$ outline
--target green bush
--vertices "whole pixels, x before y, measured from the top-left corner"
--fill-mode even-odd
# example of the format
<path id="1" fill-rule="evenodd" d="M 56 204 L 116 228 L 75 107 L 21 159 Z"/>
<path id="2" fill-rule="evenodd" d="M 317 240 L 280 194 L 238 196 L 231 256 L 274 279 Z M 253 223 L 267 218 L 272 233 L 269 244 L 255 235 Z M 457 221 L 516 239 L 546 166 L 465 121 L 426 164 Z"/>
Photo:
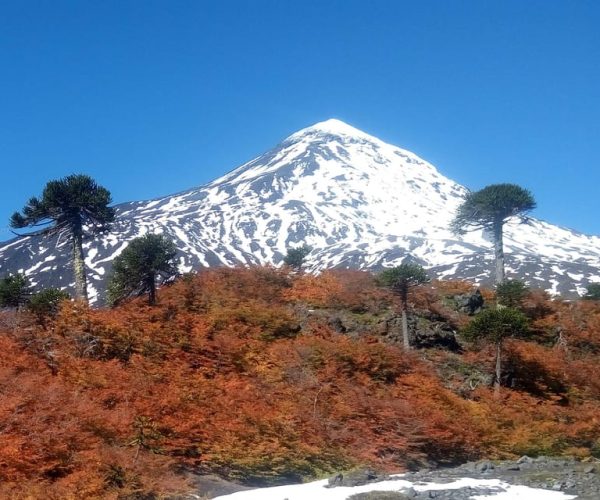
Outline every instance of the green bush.
<path id="1" fill-rule="evenodd" d="M 586 294 L 584 295 L 584 299 L 589 300 L 600 300 L 600 283 L 593 283 L 588 286 Z"/>
<path id="2" fill-rule="evenodd" d="M 475 341 L 482 339 L 488 339 L 493 342 L 500 342 L 502 339 L 510 337 L 524 337 L 528 332 L 528 322 L 524 314 L 519 311 L 507 308 L 501 309 L 489 309 L 482 312 L 462 331 L 462 335 L 468 340 Z"/>
<path id="3" fill-rule="evenodd" d="M 54 288 L 48 288 L 32 295 L 28 303 L 27 307 L 36 317 L 39 323 L 44 324 L 47 319 L 55 317 L 59 310 L 60 304 L 63 301 L 71 298 L 67 292 Z"/>
<path id="4" fill-rule="evenodd" d="M 529 289 L 523 281 L 517 280 L 507 280 L 497 285 L 496 292 L 497 302 L 502 305 L 511 308 L 519 308 L 529 292 Z"/>
<path id="5" fill-rule="evenodd" d="M 21 274 L 16 274 L 14 275 L 10 275 L 0 280 L 0 307 L 9 307 L 18 308 L 26 303 L 30 294 L 30 290 L 27 278 Z"/>

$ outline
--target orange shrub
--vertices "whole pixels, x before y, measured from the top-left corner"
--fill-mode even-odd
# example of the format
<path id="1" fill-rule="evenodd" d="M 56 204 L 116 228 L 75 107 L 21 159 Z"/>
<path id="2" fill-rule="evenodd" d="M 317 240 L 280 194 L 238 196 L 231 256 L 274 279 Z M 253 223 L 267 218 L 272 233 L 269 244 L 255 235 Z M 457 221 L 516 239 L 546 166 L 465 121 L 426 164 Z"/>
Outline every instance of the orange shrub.
<path id="1" fill-rule="evenodd" d="M 425 463 L 453 463 L 485 455 L 493 457 L 564 453 L 588 454 L 600 446 L 600 389 L 595 374 L 599 361 L 600 306 L 593 303 L 564 303 L 537 296 L 529 305 L 536 331 L 548 333 L 545 345 L 522 341 L 507 341 L 505 369 L 512 386 L 503 388 L 499 401 L 479 379 L 471 386 L 468 379 L 492 366 L 492 350 L 454 354 L 438 351 L 408 353 L 386 343 L 374 332 L 367 331 L 357 340 L 336 332 L 328 325 L 328 309 L 347 308 L 354 312 L 387 312 L 391 306 L 392 296 L 377 286 L 369 273 L 333 271 L 317 276 L 289 276 L 286 272 L 268 268 L 206 270 L 160 290 L 158 306 L 150 307 L 142 300 L 134 300 L 114 309 L 91 309 L 77 303 L 66 303 L 47 329 L 5 321 L 5 331 L 0 334 L 0 426 L 6 439 L 0 450 L 0 496 L 28 498 L 44 493 L 51 498 L 93 498 L 182 491 L 187 485 L 175 471 L 180 466 L 223 474 L 238 479 L 271 482 L 303 479 L 361 464 L 393 471 Z M 415 290 L 414 305 L 455 324 L 469 319 L 443 305 L 442 297 L 471 290 L 471 285 L 441 282 Z M 305 315 L 308 307 L 321 307 L 320 315 Z"/>

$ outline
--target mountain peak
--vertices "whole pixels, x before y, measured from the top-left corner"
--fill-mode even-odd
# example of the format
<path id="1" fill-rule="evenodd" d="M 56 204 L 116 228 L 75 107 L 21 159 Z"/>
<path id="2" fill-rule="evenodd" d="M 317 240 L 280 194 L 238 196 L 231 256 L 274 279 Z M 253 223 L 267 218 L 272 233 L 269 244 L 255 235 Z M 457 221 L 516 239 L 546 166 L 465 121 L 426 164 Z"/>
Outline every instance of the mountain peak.
<path id="1" fill-rule="evenodd" d="M 355 135 L 361 135 L 365 133 L 362 131 L 338 119 L 333 118 L 320 122 L 319 122 L 307 128 L 309 129 L 316 130 L 328 133 L 336 134 Z"/>
<path id="2" fill-rule="evenodd" d="M 327 120 L 313 124 L 313 125 L 300 130 L 287 138 L 289 139 L 296 139 L 308 135 L 325 135 L 342 136 L 365 139 L 367 140 L 379 142 L 379 139 L 364 132 L 338 119 L 332 118 Z"/>
<path id="3" fill-rule="evenodd" d="M 484 284 L 490 275 L 491 247 L 487 233 L 479 231 L 459 239 L 449 231 L 450 220 L 467 190 L 444 176 L 432 165 L 410 152 L 384 142 L 337 119 L 330 119 L 300 130 L 273 148 L 209 184 L 163 198 L 119 205 L 112 232 L 84 242 L 89 294 L 92 300 L 102 300 L 112 261 L 132 239 L 148 232 L 164 233 L 177 245 L 180 271 L 185 272 L 204 267 L 281 263 L 287 249 L 305 243 L 313 248 L 308 261 L 309 270 L 316 271 L 332 268 L 379 269 L 398 265 L 409 257 L 427 268 L 433 278 L 461 278 Z M 507 271 L 509 276 L 523 278 L 527 285 L 570 296 L 584 293 L 587 283 L 600 281 L 600 237 L 586 236 L 530 218 L 529 224 L 508 223 L 504 235 Z M 29 237 L 0 245 L 0 274 L 24 272 L 34 286 L 70 288 L 73 282 L 68 241 L 56 235 L 51 237 Z"/>

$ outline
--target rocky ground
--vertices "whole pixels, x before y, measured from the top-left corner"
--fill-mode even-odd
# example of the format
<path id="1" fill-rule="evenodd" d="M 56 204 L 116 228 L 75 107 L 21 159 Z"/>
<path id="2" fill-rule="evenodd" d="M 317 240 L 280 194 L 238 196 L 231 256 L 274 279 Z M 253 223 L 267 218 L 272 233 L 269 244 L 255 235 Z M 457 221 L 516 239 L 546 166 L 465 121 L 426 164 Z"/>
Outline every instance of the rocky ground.
<path id="1" fill-rule="evenodd" d="M 573 495 L 579 500 L 600 500 L 600 461 L 596 460 L 584 462 L 566 458 L 553 458 L 543 457 L 535 458 L 523 457 L 516 461 L 502 461 L 498 462 L 484 461 L 469 463 L 453 468 L 420 471 L 407 473 L 402 478 L 417 484 L 422 483 L 450 483 L 462 478 L 485 479 L 499 479 L 509 484 L 520 485 Z M 432 499 L 447 500 L 467 500 L 476 495 L 489 495 L 501 491 L 495 487 L 465 487 L 459 489 L 431 491 L 418 491 L 411 489 L 401 492 L 377 492 L 363 493 L 352 496 L 351 500 L 410 500 Z M 330 480 L 331 486 L 347 486 L 371 483 L 388 479 L 389 477 L 366 471 L 357 471 L 345 477 L 336 476 Z"/>

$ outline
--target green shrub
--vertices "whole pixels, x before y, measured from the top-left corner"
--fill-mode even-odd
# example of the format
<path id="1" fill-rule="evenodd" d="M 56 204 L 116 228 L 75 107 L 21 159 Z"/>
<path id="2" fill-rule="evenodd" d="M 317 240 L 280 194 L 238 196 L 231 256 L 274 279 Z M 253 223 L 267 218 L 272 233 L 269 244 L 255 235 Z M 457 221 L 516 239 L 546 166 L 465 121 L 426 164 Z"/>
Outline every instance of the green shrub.
<path id="1" fill-rule="evenodd" d="M 529 292 L 529 289 L 523 281 L 517 280 L 507 280 L 497 285 L 496 292 L 497 302 L 502 305 L 511 308 L 519 308 Z"/>
<path id="2" fill-rule="evenodd" d="M 0 307 L 7 307 L 18 308 L 26 303 L 30 294 L 30 289 L 27 278 L 22 274 L 16 274 L 14 275 L 10 275 L 0 280 Z"/>
<path id="3" fill-rule="evenodd" d="M 584 295 L 584 299 L 589 300 L 600 300 L 600 283 L 593 283 L 588 286 L 586 294 Z"/>
<path id="4" fill-rule="evenodd" d="M 69 294 L 67 292 L 54 288 L 48 288 L 32 295 L 27 306 L 30 311 L 35 315 L 40 324 L 45 324 L 47 319 L 54 318 L 58 312 L 61 302 L 70 298 Z"/>

